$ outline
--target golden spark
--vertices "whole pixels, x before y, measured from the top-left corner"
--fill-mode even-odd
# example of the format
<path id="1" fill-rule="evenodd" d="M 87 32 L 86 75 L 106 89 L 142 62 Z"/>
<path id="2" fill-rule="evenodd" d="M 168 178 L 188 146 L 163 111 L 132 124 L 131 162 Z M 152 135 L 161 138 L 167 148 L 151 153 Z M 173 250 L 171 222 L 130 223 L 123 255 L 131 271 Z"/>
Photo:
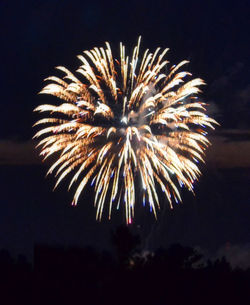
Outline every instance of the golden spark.
<path id="1" fill-rule="evenodd" d="M 143 202 L 148 204 L 156 217 L 156 209 L 160 204 L 156 186 L 158 185 L 165 195 L 171 207 L 173 200 L 181 201 L 178 184 L 193 191 L 193 183 L 201 174 L 196 163 L 203 160 L 204 152 L 209 143 L 206 137 L 206 127 L 212 128 L 217 122 L 205 114 L 205 103 L 201 102 L 197 96 L 200 91 L 199 86 L 204 85 L 204 81 L 199 78 L 184 81 L 184 78 L 192 76 L 189 72 L 179 71 L 182 66 L 189 62 L 183 61 L 168 69 L 165 55 L 168 49 L 162 51 L 158 47 L 153 54 L 147 49 L 139 61 L 140 37 L 131 58 L 125 54 L 125 46 L 120 42 L 120 56 L 119 61 L 113 57 L 109 43 L 106 43 L 106 48 L 95 48 L 80 55 L 81 65 L 77 71 L 84 81 L 80 80 L 65 67 L 56 67 L 66 75 L 62 79 L 54 76 L 45 79 L 51 82 L 45 86 L 40 93 L 54 95 L 64 102 L 58 106 L 46 104 L 38 107 L 34 111 L 51 113 L 49 117 L 40 120 L 34 125 L 45 126 L 36 133 L 35 138 L 42 138 L 37 146 L 42 146 L 41 153 L 44 159 L 56 153 L 57 158 L 47 173 L 55 172 L 58 179 L 55 188 L 68 174 L 73 173 L 69 187 L 78 182 L 72 205 L 76 205 L 83 190 L 89 181 L 95 188 L 95 205 L 97 209 L 96 218 L 101 220 L 105 201 L 109 201 L 109 219 L 114 205 L 119 206 L 123 203 L 126 213 L 126 222 L 131 223 L 138 194 L 141 193 Z"/>

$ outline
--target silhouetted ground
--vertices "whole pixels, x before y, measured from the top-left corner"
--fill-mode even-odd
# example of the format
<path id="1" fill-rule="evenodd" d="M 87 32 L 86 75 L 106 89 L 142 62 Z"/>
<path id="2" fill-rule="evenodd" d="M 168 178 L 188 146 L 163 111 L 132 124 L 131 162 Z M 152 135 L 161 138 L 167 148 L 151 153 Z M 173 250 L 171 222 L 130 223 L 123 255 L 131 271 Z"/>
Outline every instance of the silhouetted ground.
<path id="1" fill-rule="evenodd" d="M 117 256 L 113 256 L 107 252 L 99 252 L 92 247 L 78 248 L 72 247 L 68 248 L 37 245 L 34 250 L 34 265 L 32 266 L 26 261 L 25 257 L 19 256 L 17 260 L 12 259 L 8 252 L 4 250 L 0 251 L 0 268 L 1 304 L 58 304 L 62 305 L 67 304 L 146 304 L 150 305 L 161 304 L 181 305 L 186 304 L 200 305 L 221 304 L 250 304 L 249 286 L 250 282 L 250 270 L 233 269 L 224 258 L 214 261 L 203 262 L 202 255 L 192 248 L 182 246 L 178 244 L 173 245 L 167 249 L 159 249 L 153 253 L 142 255 L 138 236 L 132 235 L 127 227 L 119 227 L 112 235 L 112 242 Z"/>

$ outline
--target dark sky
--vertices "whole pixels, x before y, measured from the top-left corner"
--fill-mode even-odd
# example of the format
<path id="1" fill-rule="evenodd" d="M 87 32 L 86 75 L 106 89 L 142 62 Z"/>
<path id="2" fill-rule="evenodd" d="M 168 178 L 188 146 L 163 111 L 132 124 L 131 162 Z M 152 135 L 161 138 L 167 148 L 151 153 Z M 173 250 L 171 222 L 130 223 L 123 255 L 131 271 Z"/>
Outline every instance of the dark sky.
<path id="1" fill-rule="evenodd" d="M 34 243 L 93 245 L 100 248 L 110 248 L 110 232 L 122 219 L 122 213 L 115 215 L 111 223 L 105 220 L 101 224 L 95 222 L 95 212 L 91 200 L 92 196 L 90 189 L 83 194 L 79 207 L 73 209 L 70 205 L 72 195 L 66 191 L 66 185 L 62 185 L 56 192 L 52 192 L 54 177 L 44 178 L 48 164 L 42 165 L 34 149 L 34 143 L 30 140 L 34 133 L 32 126 L 38 116 L 32 112 L 36 106 L 46 101 L 46 97 L 37 95 L 43 86 L 43 79 L 50 75 L 56 74 L 54 67 L 60 65 L 66 66 L 73 72 L 79 64 L 76 56 L 84 50 L 103 45 L 105 41 L 109 41 L 113 49 L 118 47 L 120 41 L 124 42 L 127 47 L 134 47 L 139 35 L 142 35 L 142 48 L 154 49 L 159 46 L 171 48 L 168 57 L 172 64 L 185 59 L 189 60 L 188 70 L 192 72 L 194 76 L 203 78 L 207 84 L 201 97 L 210 104 L 209 112 L 222 124 L 209 138 L 214 145 L 208 150 L 207 165 L 203 170 L 204 174 L 199 184 L 195 185 L 196 197 L 184 192 L 184 204 L 171 211 L 164 207 L 160 213 L 159 221 L 155 222 L 143 209 L 132 229 L 142 235 L 145 248 L 153 248 L 179 242 L 215 253 L 223 250 L 226 244 L 247 251 L 250 265 L 250 202 L 249 198 L 250 166 L 250 106 L 249 56 L 250 52 L 250 1 L 179 1 L 95 1 L 56 0 L 26 1 L 12 1 L 2 0 L 0 4 L 1 102 L 0 141 L 0 178 L 1 188 L 0 211 L 0 248 L 8 248 L 14 255 L 20 252 L 31 256 Z"/>

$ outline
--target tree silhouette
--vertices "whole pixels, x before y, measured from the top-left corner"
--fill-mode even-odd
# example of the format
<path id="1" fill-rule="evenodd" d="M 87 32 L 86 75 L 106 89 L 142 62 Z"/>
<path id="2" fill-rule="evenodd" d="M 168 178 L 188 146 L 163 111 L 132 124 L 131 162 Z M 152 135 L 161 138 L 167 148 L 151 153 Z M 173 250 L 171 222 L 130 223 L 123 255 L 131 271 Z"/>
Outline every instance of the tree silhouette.
<path id="1" fill-rule="evenodd" d="M 112 239 L 116 250 L 117 260 L 109 252 L 102 252 L 90 247 L 81 248 L 77 247 L 58 247 L 39 245 L 35 248 L 33 268 L 22 255 L 14 260 L 6 250 L 0 251 L 0 287 L 1 291 L 0 304 L 37 305 L 52 304 L 66 305 L 70 304 L 101 305 L 105 304 L 114 305 L 134 304 L 139 305 L 163 305 L 167 304 L 176 305 L 190 304 L 195 305 L 209 305 L 213 304 L 228 305 L 250 305 L 249 285 L 250 281 L 250 270 L 232 269 L 230 265 L 225 258 L 205 262 L 201 254 L 195 249 L 175 244 L 166 249 L 162 248 L 148 254 L 142 253 L 138 247 L 140 241 L 138 236 L 133 235 L 127 227 L 118 227 L 116 231 L 112 233 Z"/>
<path id="2" fill-rule="evenodd" d="M 114 245 L 117 257 L 120 264 L 123 264 L 128 263 L 128 260 L 135 252 L 140 243 L 140 239 L 138 235 L 134 235 L 132 234 L 127 226 L 121 225 L 112 233 L 112 238 L 111 236 L 112 244 Z"/>

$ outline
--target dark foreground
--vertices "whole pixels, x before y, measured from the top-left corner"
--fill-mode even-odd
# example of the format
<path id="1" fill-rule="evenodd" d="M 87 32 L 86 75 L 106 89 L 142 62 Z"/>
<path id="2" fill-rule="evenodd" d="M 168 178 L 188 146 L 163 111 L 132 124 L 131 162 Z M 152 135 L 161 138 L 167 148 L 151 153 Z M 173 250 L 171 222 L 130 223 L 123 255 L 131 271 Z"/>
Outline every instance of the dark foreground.
<path id="1" fill-rule="evenodd" d="M 250 278 L 250 270 L 232 269 L 229 264 L 224 258 L 212 262 L 204 260 L 201 254 L 192 248 L 173 245 L 167 249 L 160 249 L 150 254 L 141 255 L 138 247 L 139 239 L 131 234 L 126 227 L 121 227 L 112 235 L 112 241 L 117 254 L 114 258 L 109 252 L 99 252 L 92 248 L 73 248 L 51 247 L 43 245 L 36 245 L 34 252 L 34 265 L 32 266 L 26 261 L 25 257 L 19 256 L 17 260 L 13 260 L 7 251 L 1 250 L 0 255 L 0 285 L 1 289 L 0 304 L 52 304 L 115 304 L 148 304 L 152 305 L 163 304 L 179 305 L 186 304 L 198 305 L 213 304 L 250 304 L 250 294 L 249 290 Z"/>

